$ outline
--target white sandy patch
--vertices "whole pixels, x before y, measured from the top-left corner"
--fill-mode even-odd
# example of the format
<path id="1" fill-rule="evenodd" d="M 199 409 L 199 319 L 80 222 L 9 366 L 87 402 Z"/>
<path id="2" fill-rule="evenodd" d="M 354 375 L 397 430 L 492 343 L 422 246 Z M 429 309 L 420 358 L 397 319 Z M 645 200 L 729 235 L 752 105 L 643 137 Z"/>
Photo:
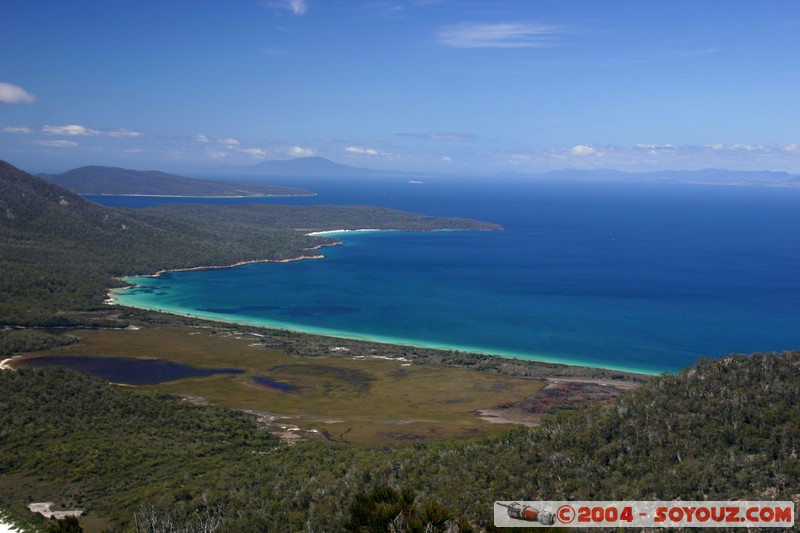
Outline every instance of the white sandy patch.
<path id="1" fill-rule="evenodd" d="M 336 230 L 329 230 L 312 232 L 305 234 L 311 236 L 317 236 L 322 235 L 342 233 L 361 232 L 367 232 L 390 231 L 397 231 L 395 230 L 391 230 L 369 229 L 357 229 L 353 230 L 341 229 Z"/>
<path id="2" fill-rule="evenodd" d="M 0 533 L 21 533 L 21 530 L 16 528 L 12 524 L 2 521 L 2 514 L 0 514 Z"/>
<path id="3" fill-rule="evenodd" d="M 57 511 L 52 510 L 53 502 L 41 502 L 39 503 L 32 503 L 27 506 L 29 510 L 34 513 L 40 513 L 47 518 L 52 518 L 59 520 L 69 516 L 73 516 L 77 517 L 82 516 L 83 510 L 77 509 L 73 510 Z"/>

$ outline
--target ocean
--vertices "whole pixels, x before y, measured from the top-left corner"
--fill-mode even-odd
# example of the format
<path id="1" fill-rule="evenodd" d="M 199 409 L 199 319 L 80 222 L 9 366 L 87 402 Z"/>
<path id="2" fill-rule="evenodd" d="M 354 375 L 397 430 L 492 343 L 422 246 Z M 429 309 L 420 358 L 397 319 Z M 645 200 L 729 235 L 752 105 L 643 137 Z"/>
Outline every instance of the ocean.
<path id="1" fill-rule="evenodd" d="M 343 337 L 652 373 L 675 372 L 705 356 L 800 349 L 800 189 L 696 185 L 668 182 L 461 180 L 440 178 L 416 184 L 401 180 L 307 180 L 290 183 L 312 189 L 319 195 L 305 198 L 205 199 L 211 203 L 369 204 L 435 215 L 468 217 L 503 224 L 503 231 L 343 233 L 343 246 L 322 249 L 326 259 L 244 265 L 236 268 L 169 273 L 157 278 L 132 278 L 141 288 L 117 292 L 119 303 L 227 321 Z M 109 206 L 142 207 L 167 202 L 198 202 L 194 199 L 102 196 L 89 198 Z"/>

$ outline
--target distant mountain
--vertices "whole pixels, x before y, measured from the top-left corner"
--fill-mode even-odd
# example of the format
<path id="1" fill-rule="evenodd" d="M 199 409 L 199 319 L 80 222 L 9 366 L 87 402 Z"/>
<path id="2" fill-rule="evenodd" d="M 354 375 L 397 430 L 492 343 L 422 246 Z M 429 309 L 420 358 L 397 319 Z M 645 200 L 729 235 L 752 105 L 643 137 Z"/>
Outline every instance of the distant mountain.
<path id="1" fill-rule="evenodd" d="M 331 176 L 342 177 L 351 176 L 365 172 L 376 172 L 337 163 L 322 157 L 304 157 L 288 160 L 275 160 L 265 161 L 254 166 L 260 174 L 269 175 L 308 176 L 317 176 L 322 177 Z"/>
<path id="2" fill-rule="evenodd" d="M 426 174 L 396 171 L 386 171 L 355 167 L 337 163 L 322 157 L 301 157 L 287 160 L 270 160 L 248 167 L 236 167 L 228 166 L 218 169 L 219 172 L 232 175 L 241 175 L 251 177 L 266 177 L 285 178 L 300 177 L 323 178 L 357 178 L 361 177 L 376 178 L 384 178 L 388 177 L 399 178 L 416 178 Z"/>
<path id="3" fill-rule="evenodd" d="M 313 194 L 305 189 L 250 183 L 216 180 L 207 180 L 191 178 L 155 171 L 138 171 L 114 167 L 96 166 L 85 166 L 57 175 L 40 175 L 50 182 L 82 194 L 193 196 L 305 196 Z"/>

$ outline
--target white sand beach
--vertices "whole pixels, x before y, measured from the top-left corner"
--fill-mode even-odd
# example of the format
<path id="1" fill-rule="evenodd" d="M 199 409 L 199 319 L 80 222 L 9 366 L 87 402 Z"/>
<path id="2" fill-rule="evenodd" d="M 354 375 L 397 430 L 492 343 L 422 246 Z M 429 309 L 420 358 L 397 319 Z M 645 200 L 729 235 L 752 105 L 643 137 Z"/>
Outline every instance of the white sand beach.
<path id="1" fill-rule="evenodd" d="M 392 230 L 370 229 L 357 229 L 353 230 L 343 229 L 336 230 L 328 230 L 312 232 L 305 234 L 311 236 L 318 236 L 332 234 L 343 233 L 366 232 L 392 231 L 398 231 L 396 230 Z"/>

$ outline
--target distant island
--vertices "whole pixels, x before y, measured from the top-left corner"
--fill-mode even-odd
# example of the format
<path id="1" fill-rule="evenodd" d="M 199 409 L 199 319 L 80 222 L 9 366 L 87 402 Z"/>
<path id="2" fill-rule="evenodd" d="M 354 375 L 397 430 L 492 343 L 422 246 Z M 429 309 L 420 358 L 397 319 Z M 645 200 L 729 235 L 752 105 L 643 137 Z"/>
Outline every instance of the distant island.
<path id="1" fill-rule="evenodd" d="M 256 183 L 221 180 L 211 180 L 191 178 L 157 171 L 141 171 L 105 166 L 84 166 L 59 174 L 41 174 L 40 176 L 52 183 L 83 195 L 129 195 L 162 196 L 215 197 L 293 196 L 313 196 L 312 192 L 307 189 Z"/>

